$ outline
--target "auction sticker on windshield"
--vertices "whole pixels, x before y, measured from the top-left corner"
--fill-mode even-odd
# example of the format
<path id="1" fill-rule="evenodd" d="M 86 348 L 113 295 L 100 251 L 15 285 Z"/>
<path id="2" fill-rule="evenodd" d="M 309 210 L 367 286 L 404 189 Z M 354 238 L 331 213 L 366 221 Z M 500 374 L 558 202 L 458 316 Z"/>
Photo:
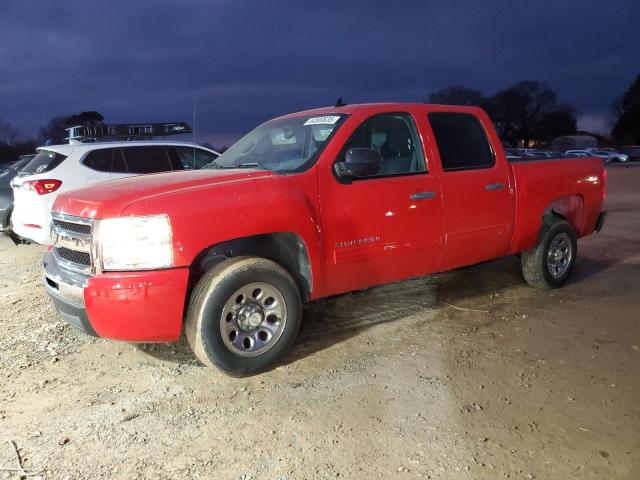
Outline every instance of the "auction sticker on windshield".
<path id="1" fill-rule="evenodd" d="M 327 125 L 332 125 L 336 123 L 340 118 L 340 116 L 322 116 L 320 117 L 314 117 L 307 120 L 304 124 L 304 126 L 313 125 L 318 125 L 322 124 Z"/>

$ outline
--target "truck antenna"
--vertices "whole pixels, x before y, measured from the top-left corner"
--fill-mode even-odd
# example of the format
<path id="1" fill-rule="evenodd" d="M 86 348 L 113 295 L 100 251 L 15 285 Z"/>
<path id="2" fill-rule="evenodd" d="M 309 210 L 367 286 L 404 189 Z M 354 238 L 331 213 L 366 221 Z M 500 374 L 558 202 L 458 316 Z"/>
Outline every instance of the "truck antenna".
<path id="1" fill-rule="evenodd" d="M 195 145 L 196 141 L 196 98 L 194 94 L 193 99 L 193 142 Z"/>
<path id="2" fill-rule="evenodd" d="M 339 97 L 336 102 L 335 105 L 336 108 L 345 106 L 348 104 L 344 102 L 343 101 L 342 97 Z"/>

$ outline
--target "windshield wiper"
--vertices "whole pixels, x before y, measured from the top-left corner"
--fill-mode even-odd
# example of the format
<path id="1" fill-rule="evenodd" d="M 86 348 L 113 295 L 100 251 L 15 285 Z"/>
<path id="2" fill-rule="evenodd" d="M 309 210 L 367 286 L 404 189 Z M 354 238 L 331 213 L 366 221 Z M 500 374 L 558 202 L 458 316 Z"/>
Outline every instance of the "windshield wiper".
<path id="1" fill-rule="evenodd" d="M 203 168 L 216 169 L 236 169 L 251 168 L 264 169 L 264 167 L 261 167 L 259 163 L 255 162 L 249 162 L 232 165 L 220 165 L 214 161 L 204 166 Z"/>
<path id="2" fill-rule="evenodd" d="M 234 166 L 234 168 L 263 168 L 256 162 L 248 162 L 244 163 L 241 163 Z"/>
<path id="3" fill-rule="evenodd" d="M 248 162 L 244 163 L 240 163 L 238 164 L 225 166 L 219 165 L 218 168 L 225 169 L 241 169 L 248 168 L 246 169 L 252 168 L 263 169 L 265 168 L 261 167 L 259 163 L 255 162 Z"/>

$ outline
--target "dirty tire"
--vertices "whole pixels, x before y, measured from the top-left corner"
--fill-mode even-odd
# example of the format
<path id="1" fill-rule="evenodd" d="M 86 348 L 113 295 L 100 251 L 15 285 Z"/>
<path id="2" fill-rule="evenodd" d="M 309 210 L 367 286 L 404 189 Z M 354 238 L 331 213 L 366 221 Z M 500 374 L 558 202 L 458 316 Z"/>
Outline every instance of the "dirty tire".
<path id="1" fill-rule="evenodd" d="M 302 309 L 299 289 L 289 273 L 278 264 L 268 259 L 253 257 L 234 257 L 226 260 L 216 265 L 206 272 L 197 284 L 191 295 L 185 326 L 186 337 L 191 348 L 199 360 L 207 366 L 214 366 L 232 376 L 247 376 L 267 370 L 275 365 L 291 348 L 299 331 Z M 286 309 L 286 318 L 278 336 L 267 350 L 249 357 L 237 353 L 227 346 L 222 337 L 223 312 L 238 290 L 257 282 L 271 287 L 281 295 Z"/>
<path id="2" fill-rule="evenodd" d="M 521 268 L 524 279 L 532 286 L 543 289 L 550 289 L 557 288 L 564 284 L 572 272 L 575 263 L 577 252 L 577 243 L 575 230 L 571 224 L 566 221 L 556 217 L 544 219 L 538 238 L 538 241 L 534 248 L 521 254 Z M 560 275 L 554 276 L 548 263 L 550 249 L 555 239 L 560 239 L 562 238 L 567 239 L 571 250 L 571 256 L 567 263 L 566 268 Z"/>

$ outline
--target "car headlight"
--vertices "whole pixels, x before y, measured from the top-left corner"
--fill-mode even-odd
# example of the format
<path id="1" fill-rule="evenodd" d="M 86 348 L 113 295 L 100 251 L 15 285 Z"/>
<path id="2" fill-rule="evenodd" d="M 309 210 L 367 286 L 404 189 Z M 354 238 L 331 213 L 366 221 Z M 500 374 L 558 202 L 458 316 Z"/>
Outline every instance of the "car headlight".
<path id="1" fill-rule="evenodd" d="M 95 234 L 97 256 L 100 260 L 102 270 L 109 271 L 146 270 L 172 267 L 173 263 L 172 230 L 168 216 L 164 215 L 157 216 L 127 217 L 99 220 Z"/>

